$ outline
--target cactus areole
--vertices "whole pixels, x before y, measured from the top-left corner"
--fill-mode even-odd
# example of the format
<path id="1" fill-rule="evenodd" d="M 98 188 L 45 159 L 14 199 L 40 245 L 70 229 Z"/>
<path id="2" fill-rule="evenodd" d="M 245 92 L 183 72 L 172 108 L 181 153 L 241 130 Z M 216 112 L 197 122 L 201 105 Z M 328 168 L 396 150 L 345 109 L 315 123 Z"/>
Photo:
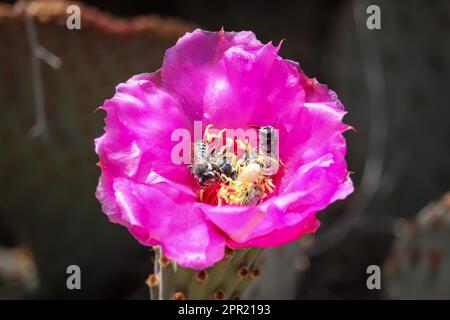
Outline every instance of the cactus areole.
<path id="1" fill-rule="evenodd" d="M 101 174 L 96 195 L 109 219 L 126 227 L 142 245 L 160 247 L 164 258 L 186 269 L 203 270 L 223 261 L 227 248 L 234 250 L 278 246 L 292 241 L 317 230 L 319 223 L 315 214 L 335 201 L 344 198 L 354 190 L 345 161 L 346 143 L 342 133 L 351 128 L 342 122 L 345 110 L 335 93 L 304 74 L 297 63 L 278 56 L 280 45 L 262 44 L 252 32 L 211 32 L 196 30 L 179 39 L 176 45 L 166 51 L 161 69 L 154 72 L 137 75 L 117 86 L 115 95 L 98 108 L 106 112 L 104 134 L 95 140 Z M 241 279 L 260 272 L 250 268 L 241 268 L 237 271 Z M 210 280 L 207 273 L 196 274 L 196 281 Z M 214 297 L 226 297 L 226 290 L 215 290 Z M 155 276 L 149 280 L 155 287 L 161 279 Z M 184 298 L 184 293 L 176 291 L 172 298 Z M 201 138 L 196 138 L 200 122 Z M 187 140 L 189 148 L 183 148 Z M 251 131 L 256 139 L 252 142 Z"/>

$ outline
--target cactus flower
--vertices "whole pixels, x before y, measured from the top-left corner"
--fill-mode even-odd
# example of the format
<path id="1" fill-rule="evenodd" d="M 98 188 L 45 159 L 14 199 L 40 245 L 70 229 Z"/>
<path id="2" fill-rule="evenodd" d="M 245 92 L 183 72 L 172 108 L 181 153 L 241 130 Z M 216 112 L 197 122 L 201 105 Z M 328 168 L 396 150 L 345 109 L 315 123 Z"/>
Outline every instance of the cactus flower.
<path id="1" fill-rule="evenodd" d="M 104 134 L 95 140 L 101 174 L 96 195 L 109 219 L 126 227 L 141 244 L 148 246 L 160 245 L 166 256 L 185 268 L 204 269 L 223 259 L 226 246 L 234 249 L 249 247 L 270 247 L 285 244 L 317 230 L 319 223 L 315 214 L 337 200 L 344 198 L 354 190 L 345 159 L 346 143 L 342 134 L 351 127 L 342 122 L 345 110 L 335 93 L 313 79 L 308 78 L 295 62 L 281 58 L 278 54 L 280 47 L 259 42 L 252 32 L 211 32 L 196 30 L 179 39 L 175 46 L 167 50 L 161 68 L 155 72 L 137 75 L 117 86 L 115 95 L 99 108 L 106 111 Z M 218 204 L 213 201 L 203 201 L 199 194 L 202 189 L 184 164 L 173 163 L 171 154 L 178 141 L 173 141 L 172 134 L 176 129 L 194 130 L 194 120 L 220 128 L 247 128 L 251 126 L 273 126 L 279 131 L 279 156 L 284 166 L 265 184 L 271 191 L 264 194 L 264 200 L 255 206 L 228 202 Z M 217 194 L 231 200 L 229 189 L 217 188 Z"/>

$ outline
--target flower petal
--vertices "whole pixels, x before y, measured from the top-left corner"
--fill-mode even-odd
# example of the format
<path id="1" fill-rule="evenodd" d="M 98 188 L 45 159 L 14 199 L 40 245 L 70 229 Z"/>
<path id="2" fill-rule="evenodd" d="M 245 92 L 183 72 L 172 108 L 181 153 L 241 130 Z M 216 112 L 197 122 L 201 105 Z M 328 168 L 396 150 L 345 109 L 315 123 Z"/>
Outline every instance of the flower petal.
<path id="1" fill-rule="evenodd" d="M 264 45 L 257 40 L 252 32 L 227 33 L 223 32 L 214 33 L 197 30 L 185 36 L 172 48 L 167 51 L 162 70 L 162 76 L 164 87 L 178 96 L 183 103 L 186 113 L 193 119 L 203 119 L 205 123 L 212 124 L 217 128 L 238 128 L 247 129 L 251 125 L 266 125 L 275 123 L 278 119 L 283 122 L 282 117 L 278 117 L 279 113 L 292 105 L 302 105 L 304 101 L 304 92 L 301 85 L 298 69 L 278 56 L 279 47 L 275 47 L 270 43 Z"/>
<path id="2" fill-rule="evenodd" d="M 319 224 L 315 216 L 318 211 L 322 210 L 335 201 L 344 198 L 353 191 L 353 186 L 348 173 L 345 160 L 346 146 L 342 133 L 350 127 L 342 124 L 342 119 L 345 113 L 341 104 L 334 93 L 316 81 L 307 79 L 299 68 L 298 77 L 305 87 L 305 91 L 300 90 L 301 96 L 297 101 L 304 99 L 306 103 L 286 105 L 280 115 L 280 154 L 286 168 L 276 177 L 277 193 L 257 207 L 243 209 L 238 207 L 228 206 L 218 208 L 203 206 L 202 209 L 207 217 L 226 233 L 235 247 L 254 245 L 277 245 L 289 242 L 295 236 L 299 237 L 307 233 L 315 231 Z M 296 65 L 289 63 L 291 67 Z"/>
<path id="3" fill-rule="evenodd" d="M 267 235 L 260 237 L 254 238 L 246 242 L 242 243 L 237 243 L 232 241 L 228 241 L 227 245 L 233 249 L 247 247 L 260 247 L 264 248 L 278 246 L 294 241 L 308 234 L 316 232 L 320 224 L 315 215 L 307 215 L 301 222 L 291 226 L 287 226 L 281 229 L 277 229 Z"/>
<path id="4" fill-rule="evenodd" d="M 207 90 L 208 86 L 215 86 L 223 69 L 220 61 L 225 51 L 234 46 L 240 46 L 245 50 L 253 50 L 261 47 L 262 45 L 256 38 L 252 32 L 209 32 L 197 29 L 191 33 L 188 33 L 183 37 L 179 39 L 175 46 L 167 50 L 164 60 L 162 70 L 162 78 L 164 87 L 174 93 L 181 99 L 183 107 L 187 115 L 193 120 L 199 120 L 203 119 L 204 108 L 204 97 Z"/>
<path id="5" fill-rule="evenodd" d="M 162 181 L 151 184 L 142 184 L 128 178 L 120 177 L 115 177 L 108 170 L 104 170 L 96 194 L 102 204 L 102 208 L 111 221 L 126 226 L 137 240 L 144 245 L 161 245 L 166 256 L 176 261 L 183 267 L 198 269 L 203 269 L 222 259 L 224 255 L 225 240 L 203 216 L 200 210 L 192 205 L 195 200 L 195 194 L 182 186 L 178 186 L 169 181 Z"/>
<path id="6" fill-rule="evenodd" d="M 104 135 L 96 140 L 96 151 L 99 155 L 101 164 L 120 175 L 124 175 L 142 182 L 146 180 L 151 172 L 155 171 L 164 177 L 179 183 L 192 184 L 192 180 L 185 166 L 176 165 L 172 160 L 171 156 L 172 150 L 179 141 L 171 141 L 171 136 L 174 129 L 181 128 L 191 128 L 192 124 L 187 118 L 176 99 L 171 96 L 168 92 L 161 88 L 159 72 L 152 74 L 144 74 L 136 76 L 124 83 L 117 86 L 116 93 L 112 99 L 106 100 L 101 108 L 107 112 Z"/>
<path id="7" fill-rule="evenodd" d="M 161 245 L 165 254 L 183 266 L 197 269 L 204 268 L 223 258 L 225 243 L 234 248 L 249 246 L 267 247 L 284 244 L 316 230 L 319 224 L 315 214 L 335 201 L 344 198 L 354 190 L 347 169 L 345 159 L 346 147 L 343 132 L 351 128 L 341 122 L 346 111 L 335 93 L 304 74 L 297 63 L 278 57 L 279 47 L 259 42 L 252 32 L 226 33 L 222 31 L 215 33 L 197 30 L 187 34 L 166 52 L 162 69 L 152 74 L 137 75 L 118 87 L 113 98 L 106 101 L 100 109 L 106 110 L 105 134 L 96 140 L 96 150 L 99 155 L 102 174 L 96 194 L 111 221 L 124 225 L 143 245 Z M 198 187 L 184 165 L 172 162 L 172 151 L 179 141 L 172 141 L 172 133 L 176 128 L 192 132 L 194 120 L 201 120 L 218 128 L 246 129 L 250 126 L 274 125 L 279 131 L 280 156 L 284 166 L 274 178 L 276 192 L 257 207 L 229 206 L 216 207 L 205 203 L 198 203 L 195 191 Z"/>

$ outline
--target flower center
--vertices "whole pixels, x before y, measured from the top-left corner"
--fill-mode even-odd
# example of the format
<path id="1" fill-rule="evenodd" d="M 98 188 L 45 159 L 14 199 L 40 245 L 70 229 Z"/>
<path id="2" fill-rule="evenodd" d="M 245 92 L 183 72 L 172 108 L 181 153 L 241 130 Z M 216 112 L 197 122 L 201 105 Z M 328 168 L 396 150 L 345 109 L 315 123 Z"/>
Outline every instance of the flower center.
<path id="1" fill-rule="evenodd" d="M 258 204 L 274 192 L 275 187 L 271 178 L 276 172 L 280 163 L 274 146 L 277 146 L 278 138 L 273 127 L 264 127 L 258 128 L 257 139 L 260 143 L 252 142 L 246 135 L 244 139 L 236 138 L 236 134 L 231 136 L 234 138 L 226 137 L 224 142 L 224 133 L 228 134 L 229 130 L 223 129 L 216 134 L 209 133 L 213 125 L 207 125 L 202 141 L 195 141 L 193 149 L 193 164 L 189 167 L 194 177 L 201 187 L 199 194 L 199 201 L 220 206 L 224 204 L 253 206 Z"/>

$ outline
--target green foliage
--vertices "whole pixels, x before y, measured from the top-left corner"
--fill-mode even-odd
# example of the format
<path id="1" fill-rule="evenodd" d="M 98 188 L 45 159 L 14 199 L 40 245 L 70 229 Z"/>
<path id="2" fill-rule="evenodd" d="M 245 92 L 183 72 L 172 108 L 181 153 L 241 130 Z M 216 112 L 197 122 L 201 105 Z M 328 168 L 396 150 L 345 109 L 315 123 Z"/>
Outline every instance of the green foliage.
<path id="1" fill-rule="evenodd" d="M 252 280 L 258 278 L 260 274 L 260 270 L 257 261 L 262 249 L 256 248 L 250 248 L 234 250 L 226 248 L 225 258 L 206 270 L 194 270 L 182 268 L 162 254 L 160 247 L 155 248 L 154 264 L 155 270 L 147 279 L 147 283 L 150 289 L 151 300 L 182 300 L 186 299 L 193 300 L 209 300 L 240 299 L 245 290 Z"/>
<path id="2" fill-rule="evenodd" d="M 385 281 L 385 286 L 388 297 L 395 299 L 450 299 L 450 278 L 449 274 L 450 266 L 450 193 L 446 193 L 440 201 L 431 203 L 421 210 L 415 218 L 402 225 L 398 233 L 398 237 L 395 241 L 393 247 L 384 267 Z"/>

